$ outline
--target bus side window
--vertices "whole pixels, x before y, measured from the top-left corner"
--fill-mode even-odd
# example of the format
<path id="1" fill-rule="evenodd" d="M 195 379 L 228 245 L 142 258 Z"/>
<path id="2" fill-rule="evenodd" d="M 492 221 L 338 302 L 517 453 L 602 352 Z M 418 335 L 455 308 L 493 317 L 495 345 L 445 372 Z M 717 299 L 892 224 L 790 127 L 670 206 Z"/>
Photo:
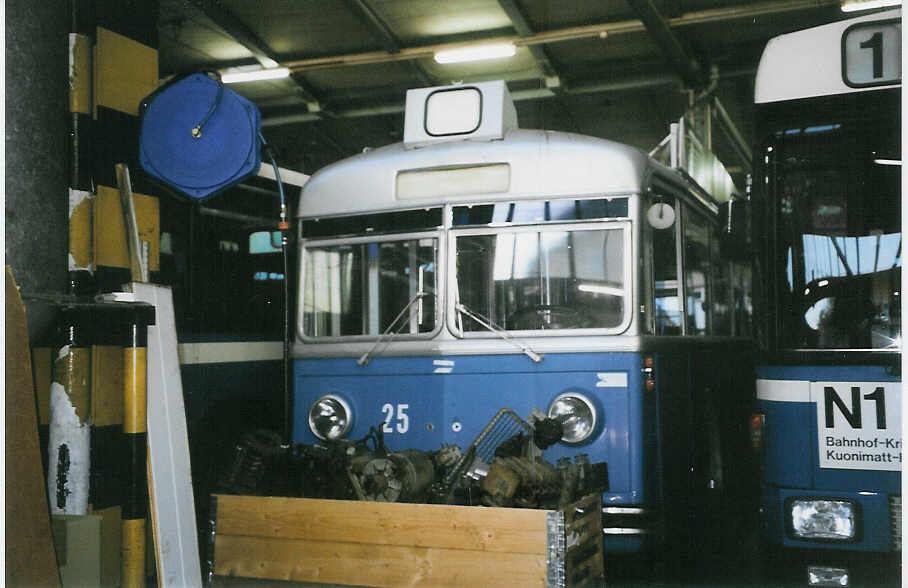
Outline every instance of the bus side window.
<path id="1" fill-rule="evenodd" d="M 682 331 L 682 318 L 679 293 L 679 282 L 677 258 L 677 231 L 678 223 L 674 222 L 670 227 L 660 229 L 652 228 L 653 242 L 654 302 L 655 318 L 655 335 L 680 335 Z M 663 200 L 672 204 L 677 211 L 677 203 L 673 198 L 664 197 Z"/>
<path id="2" fill-rule="evenodd" d="M 708 277 L 710 273 L 709 244 L 708 226 L 706 220 L 689 207 L 685 207 L 682 217 L 682 223 L 684 250 L 683 272 L 685 283 L 686 335 L 706 335 L 708 327 L 708 316 L 710 312 L 710 302 Z"/>
<path id="3" fill-rule="evenodd" d="M 732 317 L 731 310 L 733 302 L 731 289 L 732 283 L 730 278 L 731 262 L 721 256 L 718 235 L 713 231 L 709 240 L 712 271 L 711 314 L 711 335 L 732 335 Z"/>

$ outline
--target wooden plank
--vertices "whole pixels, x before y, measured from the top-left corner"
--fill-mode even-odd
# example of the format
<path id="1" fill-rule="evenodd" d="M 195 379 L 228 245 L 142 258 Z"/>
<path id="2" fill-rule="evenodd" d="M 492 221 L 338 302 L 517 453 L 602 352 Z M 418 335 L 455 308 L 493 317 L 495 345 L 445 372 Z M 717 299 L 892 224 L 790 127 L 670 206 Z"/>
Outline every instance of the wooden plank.
<path id="1" fill-rule="evenodd" d="M 565 537 L 567 548 L 565 556 L 567 586 L 580 586 L 597 582 L 604 574 L 604 560 L 601 515 L 601 496 L 591 494 L 565 509 Z"/>
<path id="2" fill-rule="evenodd" d="M 568 587 L 587 585 L 591 584 L 603 576 L 604 569 L 603 562 L 603 554 L 601 549 L 597 554 L 570 568 L 567 574 L 566 583 Z"/>
<path id="3" fill-rule="evenodd" d="M 4 471 L 7 483 L 15 483 L 15 490 L 10 486 L 5 494 L 5 585 L 11 587 L 60 586 L 52 536 L 46 489 L 38 436 L 38 420 L 32 375 L 26 311 L 10 269 L 7 265 L 5 288 L 5 457 Z"/>
<path id="4" fill-rule="evenodd" d="M 489 551 L 417 547 L 224 535 L 217 534 L 215 546 L 216 554 L 215 575 L 376 587 L 410 586 L 544 586 L 546 581 L 545 555 L 516 553 L 505 555 Z"/>
<path id="5" fill-rule="evenodd" d="M 426 547 L 544 555 L 546 551 L 546 511 L 541 510 L 418 504 L 342 501 L 311 499 L 217 495 L 217 534 L 242 535 L 321 541 L 352 542 L 369 544 Z"/>
<path id="6" fill-rule="evenodd" d="M 149 482 L 149 494 L 159 586 L 189 588 L 201 586 L 201 575 L 185 412 L 177 349 L 177 340 L 172 295 L 169 287 L 152 284 L 135 282 L 129 285 L 137 300 L 155 305 L 155 325 L 148 327 L 147 380 L 147 427 Z"/>

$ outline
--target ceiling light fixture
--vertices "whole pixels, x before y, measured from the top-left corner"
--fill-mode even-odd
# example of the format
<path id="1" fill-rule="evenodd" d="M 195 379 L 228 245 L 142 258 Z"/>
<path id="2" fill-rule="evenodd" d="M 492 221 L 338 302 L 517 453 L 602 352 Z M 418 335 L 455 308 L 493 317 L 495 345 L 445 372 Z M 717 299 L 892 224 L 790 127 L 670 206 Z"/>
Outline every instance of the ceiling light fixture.
<path id="1" fill-rule="evenodd" d="M 291 71 L 287 68 L 269 68 L 243 72 L 226 73 L 221 75 L 221 81 L 226 84 L 278 79 L 288 77 Z"/>
<path id="2" fill-rule="evenodd" d="M 881 8 L 901 5 L 901 0 L 841 0 L 841 10 L 844 12 L 851 12 Z"/>
<path id="3" fill-rule="evenodd" d="M 440 64 L 446 64 L 504 58 L 514 56 L 516 52 L 516 46 L 512 43 L 500 43 L 496 44 L 476 45 L 447 50 L 438 51 L 434 55 L 435 61 Z"/>

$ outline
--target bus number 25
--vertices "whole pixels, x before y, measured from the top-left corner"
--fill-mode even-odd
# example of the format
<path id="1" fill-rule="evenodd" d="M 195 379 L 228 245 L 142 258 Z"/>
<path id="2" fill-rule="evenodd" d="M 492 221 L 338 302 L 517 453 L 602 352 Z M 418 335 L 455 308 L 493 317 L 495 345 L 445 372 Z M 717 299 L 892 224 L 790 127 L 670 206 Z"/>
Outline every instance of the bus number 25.
<path id="1" fill-rule="evenodd" d="M 385 433 L 391 433 L 396 432 L 402 434 L 407 432 L 409 428 L 409 418 L 406 412 L 409 408 L 409 404 L 397 404 L 395 411 L 395 406 L 389 403 L 385 403 L 381 409 L 385 416 L 382 430 Z M 396 420 L 394 428 L 391 423 L 392 419 Z M 396 411 L 396 419 L 395 418 Z"/>

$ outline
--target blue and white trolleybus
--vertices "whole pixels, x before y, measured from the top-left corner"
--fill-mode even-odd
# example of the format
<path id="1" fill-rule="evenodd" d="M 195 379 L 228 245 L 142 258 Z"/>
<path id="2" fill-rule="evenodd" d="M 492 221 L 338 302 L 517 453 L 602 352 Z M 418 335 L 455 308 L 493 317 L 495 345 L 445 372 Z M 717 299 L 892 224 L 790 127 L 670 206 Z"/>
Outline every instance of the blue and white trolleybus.
<path id="1" fill-rule="evenodd" d="M 813 585 L 897 585 L 901 542 L 901 247 L 901 11 L 875 13 L 776 37 L 765 48 L 756 77 L 756 169 L 754 193 L 758 281 L 757 314 L 763 353 L 758 368 L 756 425 L 762 424 L 763 454 L 762 526 L 770 549 L 771 568 L 792 570 L 798 580 Z"/>
<path id="2" fill-rule="evenodd" d="M 602 495 L 605 548 L 608 553 L 689 553 L 721 548 L 719 537 L 744 531 L 733 522 L 750 514 L 740 495 L 755 478 L 742 474 L 749 466 L 748 422 L 753 397 L 750 274 L 746 264 L 728 259 L 720 246 L 720 211 L 728 197 L 712 196 L 681 171 L 659 163 L 640 150 L 603 139 L 561 132 L 518 129 L 515 108 L 502 81 L 408 91 L 404 142 L 367 151 L 317 171 L 303 188 L 298 213 L 299 271 L 294 369 L 294 443 L 315 444 L 338 438 L 360 439 L 379 426 L 389 449 L 436 451 L 445 444 L 467 448 L 502 407 L 526 418 L 536 409 L 563 422 L 563 438 L 542 453 L 549 463 L 586 453 L 590 462 L 607 462 L 608 488 Z"/>

